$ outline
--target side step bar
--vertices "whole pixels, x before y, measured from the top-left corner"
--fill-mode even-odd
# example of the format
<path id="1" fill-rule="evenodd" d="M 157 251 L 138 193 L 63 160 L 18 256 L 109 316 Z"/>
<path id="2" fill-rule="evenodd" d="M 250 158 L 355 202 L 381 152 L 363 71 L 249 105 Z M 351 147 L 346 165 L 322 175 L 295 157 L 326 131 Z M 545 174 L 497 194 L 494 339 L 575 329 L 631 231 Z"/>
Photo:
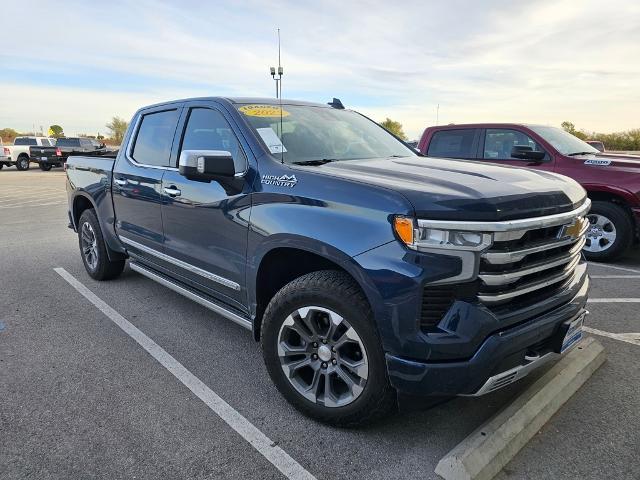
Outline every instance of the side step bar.
<path id="1" fill-rule="evenodd" d="M 164 286 L 192 300 L 208 309 L 249 330 L 252 330 L 252 322 L 249 320 L 223 307 L 192 291 L 147 268 L 138 263 L 130 262 L 130 268 L 135 271 Z"/>

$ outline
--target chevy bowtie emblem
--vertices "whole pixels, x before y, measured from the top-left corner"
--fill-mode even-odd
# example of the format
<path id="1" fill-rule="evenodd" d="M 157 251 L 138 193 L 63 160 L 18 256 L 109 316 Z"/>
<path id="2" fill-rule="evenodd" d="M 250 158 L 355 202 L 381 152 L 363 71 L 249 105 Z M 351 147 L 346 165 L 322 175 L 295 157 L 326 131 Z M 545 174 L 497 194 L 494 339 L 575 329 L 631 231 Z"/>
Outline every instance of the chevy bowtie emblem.
<path id="1" fill-rule="evenodd" d="M 558 238 L 564 238 L 568 237 L 573 238 L 577 238 L 583 230 L 585 226 L 588 221 L 586 218 L 580 217 L 581 218 L 576 218 L 572 224 L 566 225 L 563 226 L 559 233 Z"/>

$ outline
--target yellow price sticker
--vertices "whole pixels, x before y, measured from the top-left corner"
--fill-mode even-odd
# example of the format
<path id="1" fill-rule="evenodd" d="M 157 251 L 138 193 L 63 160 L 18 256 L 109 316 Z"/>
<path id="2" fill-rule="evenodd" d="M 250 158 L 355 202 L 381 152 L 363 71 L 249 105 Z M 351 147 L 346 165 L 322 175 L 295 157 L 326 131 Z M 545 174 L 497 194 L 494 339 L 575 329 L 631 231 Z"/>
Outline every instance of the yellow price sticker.
<path id="1" fill-rule="evenodd" d="M 239 111 L 248 116 L 262 117 L 267 118 L 280 118 L 282 110 L 282 116 L 285 117 L 291 114 L 278 106 L 268 105 L 245 105 L 238 108 Z"/>

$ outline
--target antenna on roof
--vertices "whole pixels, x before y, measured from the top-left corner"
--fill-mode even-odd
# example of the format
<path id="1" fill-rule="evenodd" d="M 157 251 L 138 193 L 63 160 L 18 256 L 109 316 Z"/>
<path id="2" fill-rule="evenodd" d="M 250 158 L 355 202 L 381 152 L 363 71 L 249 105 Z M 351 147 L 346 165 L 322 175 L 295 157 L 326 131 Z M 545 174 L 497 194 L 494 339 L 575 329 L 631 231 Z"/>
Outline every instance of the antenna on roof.
<path id="1" fill-rule="evenodd" d="M 332 101 L 327 104 L 336 109 L 343 109 L 345 108 L 340 99 L 334 97 Z"/>
<path id="2" fill-rule="evenodd" d="M 281 64 L 281 51 L 280 30 L 278 27 L 277 31 L 278 37 L 278 64 L 277 71 L 275 67 L 270 67 L 270 73 L 276 84 L 276 98 L 279 99 L 280 119 L 280 127 L 281 155 L 281 163 L 284 163 L 284 146 L 282 142 L 283 124 L 282 96 L 282 84 L 283 68 Z"/>

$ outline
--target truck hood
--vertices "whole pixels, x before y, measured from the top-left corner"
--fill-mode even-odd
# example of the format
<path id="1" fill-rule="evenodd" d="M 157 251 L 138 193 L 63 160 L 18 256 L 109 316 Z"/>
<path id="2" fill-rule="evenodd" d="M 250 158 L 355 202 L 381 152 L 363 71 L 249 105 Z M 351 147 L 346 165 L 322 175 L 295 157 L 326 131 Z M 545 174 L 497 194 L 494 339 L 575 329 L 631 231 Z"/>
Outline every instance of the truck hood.
<path id="1" fill-rule="evenodd" d="M 482 221 L 498 221 L 562 213 L 578 207 L 586 199 L 586 193 L 578 183 L 566 177 L 552 173 L 521 168 L 478 163 L 471 161 L 417 157 L 369 159 L 333 162 L 321 166 L 301 168 L 316 169 L 320 172 L 390 189 L 403 194 L 412 204 L 418 217 L 432 219 Z"/>

